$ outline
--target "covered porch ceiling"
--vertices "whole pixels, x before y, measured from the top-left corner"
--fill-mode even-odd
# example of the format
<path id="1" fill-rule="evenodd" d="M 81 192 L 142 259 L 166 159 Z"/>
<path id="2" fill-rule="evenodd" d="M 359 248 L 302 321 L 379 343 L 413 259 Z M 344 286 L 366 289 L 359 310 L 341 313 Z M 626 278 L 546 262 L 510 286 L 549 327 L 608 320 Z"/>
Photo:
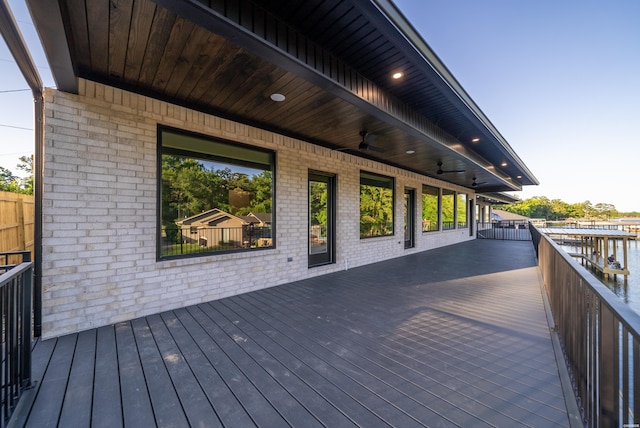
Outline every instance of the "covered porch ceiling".
<path id="1" fill-rule="evenodd" d="M 311 142 L 322 146 L 386 163 L 482 192 L 520 191 L 522 186 L 538 184 L 536 178 L 428 46 L 389 0 L 307 0 L 303 1 L 267 0 L 61 0 L 54 2 L 27 0 L 59 90 L 77 93 L 79 77 L 111 85 Z M 367 149 L 361 149 L 361 131 L 367 131 Z M 273 94 L 284 94 L 285 100 L 277 103 L 269 97 Z M 390 75 L 400 71 L 403 77 L 394 80 Z"/>

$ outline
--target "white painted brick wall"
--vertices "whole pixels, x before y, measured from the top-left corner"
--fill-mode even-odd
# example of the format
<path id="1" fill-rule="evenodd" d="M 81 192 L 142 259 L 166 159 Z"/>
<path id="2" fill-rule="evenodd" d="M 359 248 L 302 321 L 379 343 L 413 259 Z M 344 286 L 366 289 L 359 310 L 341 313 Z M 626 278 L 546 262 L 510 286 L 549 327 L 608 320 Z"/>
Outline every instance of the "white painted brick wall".
<path id="1" fill-rule="evenodd" d="M 471 239 L 467 229 L 423 234 L 416 221 L 416 247 L 405 251 L 403 243 L 403 192 L 405 187 L 416 188 L 416 219 L 420 218 L 420 192 L 422 184 L 445 185 L 434 179 L 317 146 L 262 130 L 81 79 L 79 96 L 46 89 L 43 257 L 43 337 L 50 337 L 105 325 L 133 318 L 379 261 Z M 276 182 L 277 248 L 258 252 L 229 254 L 156 262 L 157 169 L 156 164 L 157 124 L 171 126 L 215 137 L 220 137 L 273 150 L 277 153 Z M 337 263 L 309 269 L 307 265 L 307 173 L 310 168 L 337 174 Z M 396 177 L 395 236 L 359 240 L 359 174 L 361 169 Z"/>

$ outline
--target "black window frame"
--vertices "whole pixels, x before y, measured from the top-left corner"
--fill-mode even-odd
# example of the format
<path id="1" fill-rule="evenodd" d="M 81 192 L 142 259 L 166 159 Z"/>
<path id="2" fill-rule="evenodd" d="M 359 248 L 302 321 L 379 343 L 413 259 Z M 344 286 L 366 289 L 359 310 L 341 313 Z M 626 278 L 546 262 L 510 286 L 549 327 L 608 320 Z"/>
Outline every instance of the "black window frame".
<path id="1" fill-rule="evenodd" d="M 434 186 L 423 184 L 421 191 L 421 215 L 424 211 L 424 194 L 436 196 L 437 200 L 436 205 L 436 215 L 435 228 L 432 228 L 425 230 L 424 223 L 421 226 L 422 233 L 427 233 L 436 232 L 440 231 L 441 227 L 442 209 L 441 207 L 442 203 L 442 195 L 441 188 Z M 435 195 L 434 195 L 425 191 L 429 189 L 436 191 Z M 421 218 L 421 222 L 423 222 L 425 218 Z"/>
<path id="2" fill-rule="evenodd" d="M 362 217 L 362 193 L 361 186 L 363 185 L 363 181 L 369 181 L 368 185 L 375 186 L 375 182 L 389 182 L 390 186 L 376 186 L 378 187 L 391 189 L 391 232 L 387 234 L 371 235 L 362 235 L 362 230 L 359 226 L 359 234 L 360 239 L 368 239 L 395 236 L 395 215 L 396 187 L 395 178 L 390 176 L 367 171 L 361 169 L 359 176 L 359 225 L 360 225 Z"/>
<path id="3" fill-rule="evenodd" d="M 276 181 L 277 155 L 275 151 L 231 140 L 164 125 L 158 124 L 157 128 L 156 175 L 157 192 L 156 201 L 156 261 L 161 261 L 218 255 L 233 253 L 242 253 L 276 248 Z M 258 165 L 266 166 L 265 162 L 254 163 L 229 156 L 223 156 L 195 151 L 172 148 L 163 146 L 163 137 L 166 133 L 196 139 L 231 148 L 236 148 L 242 151 L 250 150 L 260 154 L 268 159 L 269 170 L 271 174 L 271 221 L 269 234 L 272 244 L 265 247 L 236 248 L 227 250 L 221 249 L 206 251 L 191 252 L 182 254 L 163 255 L 162 194 L 162 164 L 163 154 L 170 154 L 215 162 L 219 162 L 236 165 L 240 167 L 248 167 L 268 171 Z"/>

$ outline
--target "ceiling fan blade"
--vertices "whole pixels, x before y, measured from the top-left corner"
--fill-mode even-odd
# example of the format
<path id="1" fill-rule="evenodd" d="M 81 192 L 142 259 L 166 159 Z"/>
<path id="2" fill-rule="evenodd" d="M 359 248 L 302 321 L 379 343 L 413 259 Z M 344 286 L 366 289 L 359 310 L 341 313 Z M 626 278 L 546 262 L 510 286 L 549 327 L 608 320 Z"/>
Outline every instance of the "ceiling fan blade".
<path id="1" fill-rule="evenodd" d="M 364 130 L 359 133 L 362 139 L 358 147 L 359 150 L 367 150 L 382 153 L 386 151 L 385 148 L 377 147 L 370 144 L 377 139 L 377 135 L 371 134 Z"/>
<path id="2" fill-rule="evenodd" d="M 438 175 L 449 173 L 463 173 L 467 171 L 465 170 L 445 170 L 439 169 L 437 172 Z"/>
<path id="3" fill-rule="evenodd" d="M 476 179 L 477 181 L 476 177 L 473 177 L 472 187 L 475 187 L 481 185 L 488 184 L 488 182 L 477 182 Z"/>
<path id="4" fill-rule="evenodd" d="M 442 168 L 443 164 L 442 162 L 438 162 L 437 165 L 439 169 L 437 170 L 437 174 L 439 175 L 447 173 L 462 173 L 466 171 L 467 170 L 443 170 Z"/>
<path id="5" fill-rule="evenodd" d="M 371 151 L 380 152 L 378 153 L 383 153 L 387 150 L 386 149 L 379 147 L 373 146 L 369 144 L 366 146 L 368 146 L 367 149 Z"/>

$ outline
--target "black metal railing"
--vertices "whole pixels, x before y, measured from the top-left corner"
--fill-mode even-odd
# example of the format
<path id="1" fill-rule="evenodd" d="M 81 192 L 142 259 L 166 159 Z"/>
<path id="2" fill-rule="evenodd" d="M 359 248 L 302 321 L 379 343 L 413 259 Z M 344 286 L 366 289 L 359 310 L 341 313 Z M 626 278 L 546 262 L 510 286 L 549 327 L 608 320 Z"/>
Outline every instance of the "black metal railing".
<path id="1" fill-rule="evenodd" d="M 428 232 L 439 231 L 438 221 L 424 220 L 423 218 L 422 223 L 422 232 Z"/>
<path id="2" fill-rule="evenodd" d="M 500 222 L 482 223 L 477 223 L 477 238 L 482 239 L 510 240 L 521 241 L 528 241 L 532 239 L 526 222 L 519 221 L 515 222 L 505 221 Z"/>
<path id="3" fill-rule="evenodd" d="M 191 254 L 246 250 L 254 248 L 273 247 L 272 230 L 270 226 L 259 227 L 249 225 L 240 227 L 191 227 L 185 226 L 181 228 L 166 228 L 163 232 L 161 244 L 161 257 L 166 257 Z"/>
<path id="4" fill-rule="evenodd" d="M 32 302 L 33 264 L 30 260 L 30 252 L 12 252 L 10 253 L 0 253 L 0 259 L 5 262 L 0 267 L 2 273 L 0 277 L 0 314 L 2 346 L 1 384 L 0 391 L 1 405 L 0 426 L 5 427 L 24 389 L 28 387 L 31 381 Z M 21 257 L 22 261 L 18 263 L 12 263 L 11 258 Z"/>
<path id="5" fill-rule="evenodd" d="M 548 221 L 546 227 L 559 227 L 567 229 L 577 229 L 575 228 L 584 229 L 609 230 L 615 230 L 619 229 L 619 224 L 607 224 L 585 223 L 576 223 L 560 222 Z"/>
<path id="6" fill-rule="evenodd" d="M 575 391 L 587 427 L 610 427 L 637 426 L 640 420 L 640 317 L 553 241 L 532 225 L 530 229 L 545 287 L 548 295 L 556 330 L 563 348 L 567 365 L 572 375 Z"/>
<path id="7" fill-rule="evenodd" d="M 31 261 L 31 252 L 24 250 L 17 250 L 19 251 L 0 252 L 0 274 L 4 273 L 22 263 Z"/>
<path id="8" fill-rule="evenodd" d="M 442 224 L 442 230 L 451 230 L 455 229 L 455 222 L 453 221 L 443 221 Z"/>

